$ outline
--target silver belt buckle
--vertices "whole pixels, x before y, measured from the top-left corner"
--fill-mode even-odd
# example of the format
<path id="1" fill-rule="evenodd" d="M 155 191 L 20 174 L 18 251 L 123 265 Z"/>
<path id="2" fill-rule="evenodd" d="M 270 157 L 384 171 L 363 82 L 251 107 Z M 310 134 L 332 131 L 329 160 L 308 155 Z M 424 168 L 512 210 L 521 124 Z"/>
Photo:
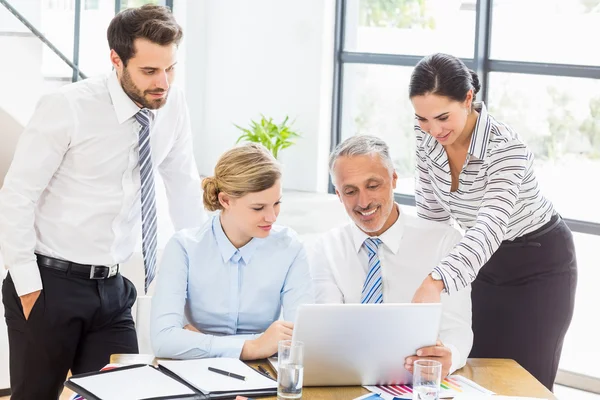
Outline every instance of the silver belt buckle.
<path id="1" fill-rule="evenodd" d="M 90 269 L 90 275 L 89 279 L 93 279 L 95 280 L 102 279 L 106 279 L 115 276 L 119 271 L 119 266 L 120 265 L 116 264 L 111 266 L 96 266 L 92 265 Z"/>
<path id="2" fill-rule="evenodd" d="M 118 274 L 119 270 L 119 264 L 117 264 L 110 266 L 109 269 L 108 277 L 112 277 Z"/>

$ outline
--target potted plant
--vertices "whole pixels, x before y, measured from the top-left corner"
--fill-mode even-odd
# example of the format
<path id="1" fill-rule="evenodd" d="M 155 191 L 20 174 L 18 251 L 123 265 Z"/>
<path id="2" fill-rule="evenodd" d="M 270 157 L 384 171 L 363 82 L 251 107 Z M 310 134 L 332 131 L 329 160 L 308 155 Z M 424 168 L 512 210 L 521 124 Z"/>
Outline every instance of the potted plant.
<path id="1" fill-rule="evenodd" d="M 280 151 L 289 147 L 295 143 L 295 139 L 302 136 L 291 128 L 293 123 L 288 124 L 289 117 L 287 115 L 281 124 L 274 123 L 272 118 L 266 118 L 262 113 L 260 121 L 251 120 L 249 129 L 233 124 L 244 133 L 237 139 L 236 144 L 242 141 L 259 143 L 266 147 L 273 155 L 277 159 Z"/>

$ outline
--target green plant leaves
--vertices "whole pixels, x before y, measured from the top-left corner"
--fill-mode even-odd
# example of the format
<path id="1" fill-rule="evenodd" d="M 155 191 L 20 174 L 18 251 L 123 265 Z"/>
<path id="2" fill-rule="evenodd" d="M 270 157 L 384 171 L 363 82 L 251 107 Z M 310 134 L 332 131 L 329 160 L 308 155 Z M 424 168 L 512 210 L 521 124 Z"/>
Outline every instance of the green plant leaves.
<path id="1" fill-rule="evenodd" d="M 258 121 L 251 120 L 249 129 L 233 124 L 236 128 L 243 132 L 237 139 L 236 144 L 243 141 L 248 142 L 252 142 L 261 144 L 271 152 L 275 158 L 278 158 L 279 151 L 287 148 L 295 144 L 295 140 L 302 136 L 292 129 L 293 122 L 288 124 L 289 118 L 288 116 L 279 124 L 274 123 L 272 118 L 267 118 L 261 114 L 261 119 Z"/>

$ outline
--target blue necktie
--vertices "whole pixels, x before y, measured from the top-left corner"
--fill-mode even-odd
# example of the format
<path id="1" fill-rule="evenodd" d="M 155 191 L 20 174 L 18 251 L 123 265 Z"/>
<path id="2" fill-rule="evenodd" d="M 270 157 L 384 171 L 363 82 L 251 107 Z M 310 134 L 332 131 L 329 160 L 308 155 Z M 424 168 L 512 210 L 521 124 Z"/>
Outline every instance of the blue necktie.
<path id="1" fill-rule="evenodd" d="M 142 251 L 144 260 L 145 274 L 145 291 L 146 293 L 156 273 L 157 222 L 155 196 L 155 186 L 151 153 L 150 138 L 150 110 L 143 108 L 134 116 L 141 126 L 139 133 L 139 159 L 141 186 L 142 235 Z"/>
<path id="2" fill-rule="evenodd" d="M 362 291 L 362 298 L 361 303 L 365 304 L 368 303 L 383 303 L 383 298 L 381 264 L 377 253 L 379 245 L 383 242 L 378 238 L 367 238 L 363 244 L 367 250 L 369 259 L 368 263 L 369 269 Z"/>

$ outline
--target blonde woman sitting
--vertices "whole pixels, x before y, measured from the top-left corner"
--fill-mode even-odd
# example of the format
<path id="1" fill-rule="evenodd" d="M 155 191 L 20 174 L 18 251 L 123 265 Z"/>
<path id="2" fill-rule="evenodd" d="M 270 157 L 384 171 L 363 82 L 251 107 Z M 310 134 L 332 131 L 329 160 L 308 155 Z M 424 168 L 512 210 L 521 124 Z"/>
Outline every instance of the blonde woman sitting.
<path id="1" fill-rule="evenodd" d="M 203 180 L 204 204 L 209 211 L 220 211 L 201 227 L 177 232 L 165 248 L 152 302 L 151 335 L 153 349 L 157 357 L 181 359 L 212 357 L 238 357 L 244 360 L 261 359 L 276 354 L 278 341 L 291 338 L 296 310 L 301 303 L 314 303 L 314 295 L 304 247 L 291 229 L 275 225 L 281 203 L 281 166 L 263 146 L 248 144 L 228 151 L 220 157 L 215 168 L 215 175 Z M 278 319 L 283 307 L 283 320 Z"/>

